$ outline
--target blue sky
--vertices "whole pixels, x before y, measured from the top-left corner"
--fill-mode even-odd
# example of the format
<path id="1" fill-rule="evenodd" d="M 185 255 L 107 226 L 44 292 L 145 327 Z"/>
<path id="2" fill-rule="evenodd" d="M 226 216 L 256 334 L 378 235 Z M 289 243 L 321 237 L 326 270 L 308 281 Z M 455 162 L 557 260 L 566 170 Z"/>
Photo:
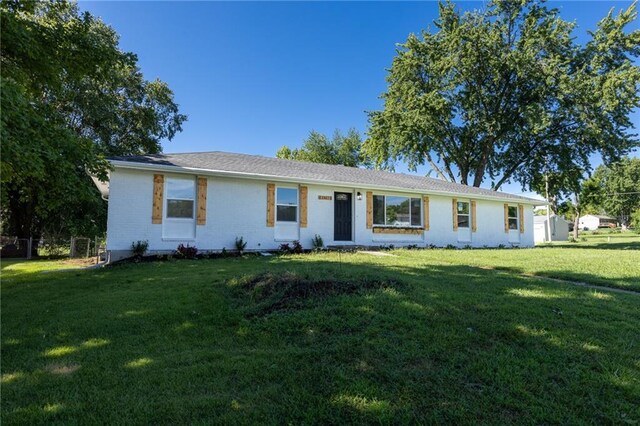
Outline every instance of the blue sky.
<path id="1" fill-rule="evenodd" d="M 299 146 L 312 129 L 326 133 L 353 127 L 364 133 L 367 127 L 367 111 L 380 109 L 382 105 L 379 95 L 386 89 L 385 75 L 395 53 L 396 44 L 404 42 L 409 34 L 427 28 L 437 16 L 437 2 L 236 2 L 103 2 L 81 1 L 80 8 L 100 17 L 120 34 L 121 49 L 137 53 L 142 71 L 147 79 L 159 78 L 169 84 L 181 109 L 189 118 L 182 133 L 163 145 L 164 152 L 187 152 L 219 150 L 273 156 L 281 145 Z M 550 6 L 559 8 L 564 19 L 577 21 L 576 36 L 579 42 L 585 41 L 587 32 L 613 7 L 619 10 L 630 5 L 631 1 L 582 1 L 568 2 L 550 1 Z M 482 8 L 487 2 L 455 2 L 462 9 Z M 501 189 L 520 194 L 520 185 L 512 184 Z"/>

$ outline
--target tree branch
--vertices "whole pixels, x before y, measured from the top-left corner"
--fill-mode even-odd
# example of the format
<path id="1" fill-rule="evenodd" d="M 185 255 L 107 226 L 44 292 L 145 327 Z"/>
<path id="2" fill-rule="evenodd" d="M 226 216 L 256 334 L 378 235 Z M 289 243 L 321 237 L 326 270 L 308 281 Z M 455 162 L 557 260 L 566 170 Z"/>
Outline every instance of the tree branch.
<path id="1" fill-rule="evenodd" d="M 438 165 L 434 162 L 429 154 L 427 154 L 426 157 L 428 162 L 431 166 L 436 172 L 440 178 L 446 181 L 448 181 L 447 177 L 445 175 Z"/>

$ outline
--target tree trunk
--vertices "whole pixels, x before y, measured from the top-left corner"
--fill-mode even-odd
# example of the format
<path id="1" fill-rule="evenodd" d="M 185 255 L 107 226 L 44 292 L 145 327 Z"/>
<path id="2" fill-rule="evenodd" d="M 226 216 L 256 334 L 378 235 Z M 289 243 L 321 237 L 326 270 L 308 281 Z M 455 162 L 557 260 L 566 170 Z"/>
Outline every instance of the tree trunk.
<path id="1" fill-rule="evenodd" d="M 555 215 L 558 215 L 558 197 L 555 195 L 550 195 L 549 198 L 551 212 Z"/>
<path id="2" fill-rule="evenodd" d="M 37 256 L 37 249 L 40 236 L 39 232 L 33 232 L 34 224 L 34 204 L 32 200 L 21 200 L 19 192 L 10 188 L 7 192 L 8 203 L 10 212 L 9 218 L 10 230 L 18 239 L 26 239 L 33 238 L 33 244 L 31 250 L 31 257 Z"/>
<path id="3" fill-rule="evenodd" d="M 577 242 L 579 235 L 579 219 L 581 210 L 579 193 L 578 195 L 576 192 L 575 196 L 574 215 L 575 213 L 574 222 L 573 237 Z"/>
<path id="4" fill-rule="evenodd" d="M 485 174 L 489 158 L 492 151 L 493 145 L 493 139 L 489 140 L 484 140 L 483 145 L 480 161 L 474 172 L 474 180 L 473 187 L 480 187 L 483 181 Z"/>

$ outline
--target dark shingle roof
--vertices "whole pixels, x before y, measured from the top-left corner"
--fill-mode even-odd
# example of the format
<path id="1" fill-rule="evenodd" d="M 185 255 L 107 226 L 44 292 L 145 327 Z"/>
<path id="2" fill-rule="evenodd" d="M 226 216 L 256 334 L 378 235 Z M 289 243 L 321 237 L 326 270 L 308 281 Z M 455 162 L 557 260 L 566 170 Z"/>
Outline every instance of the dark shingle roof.
<path id="1" fill-rule="evenodd" d="M 164 154 L 136 156 L 110 157 L 110 160 L 143 164 L 147 166 L 172 166 L 187 169 L 197 169 L 215 172 L 241 173 L 266 176 L 274 178 L 291 178 L 314 182 L 372 186 L 376 187 L 452 193 L 457 194 L 470 195 L 544 203 L 538 200 L 492 190 L 453 183 L 433 178 L 408 174 L 324 164 L 281 159 L 270 157 L 214 151 L 214 152 Z"/>

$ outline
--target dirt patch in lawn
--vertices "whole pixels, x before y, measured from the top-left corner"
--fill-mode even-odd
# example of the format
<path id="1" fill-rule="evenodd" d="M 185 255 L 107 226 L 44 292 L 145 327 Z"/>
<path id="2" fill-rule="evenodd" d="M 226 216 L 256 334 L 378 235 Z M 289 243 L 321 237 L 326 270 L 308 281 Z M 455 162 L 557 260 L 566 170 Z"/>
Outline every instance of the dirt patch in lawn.
<path id="1" fill-rule="evenodd" d="M 278 311 L 298 309 L 303 306 L 305 301 L 312 298 L 321 298 L 345 294 L 351 294 L 390 288 L 398 289 L 400 285 L 398 281 L 386 280 L 360 279 L 346 280 L 312 280 L 294 273 L 275 274 L 271 273 L 264 273 L 230 280 L 229 284 L 234 290 L 235 296 L 242 301 L 247 308 L 247 316 L 254 316 L 264 315 Z M 246 305 L 247 300 L 251 302 L 250 307 Z"/>

